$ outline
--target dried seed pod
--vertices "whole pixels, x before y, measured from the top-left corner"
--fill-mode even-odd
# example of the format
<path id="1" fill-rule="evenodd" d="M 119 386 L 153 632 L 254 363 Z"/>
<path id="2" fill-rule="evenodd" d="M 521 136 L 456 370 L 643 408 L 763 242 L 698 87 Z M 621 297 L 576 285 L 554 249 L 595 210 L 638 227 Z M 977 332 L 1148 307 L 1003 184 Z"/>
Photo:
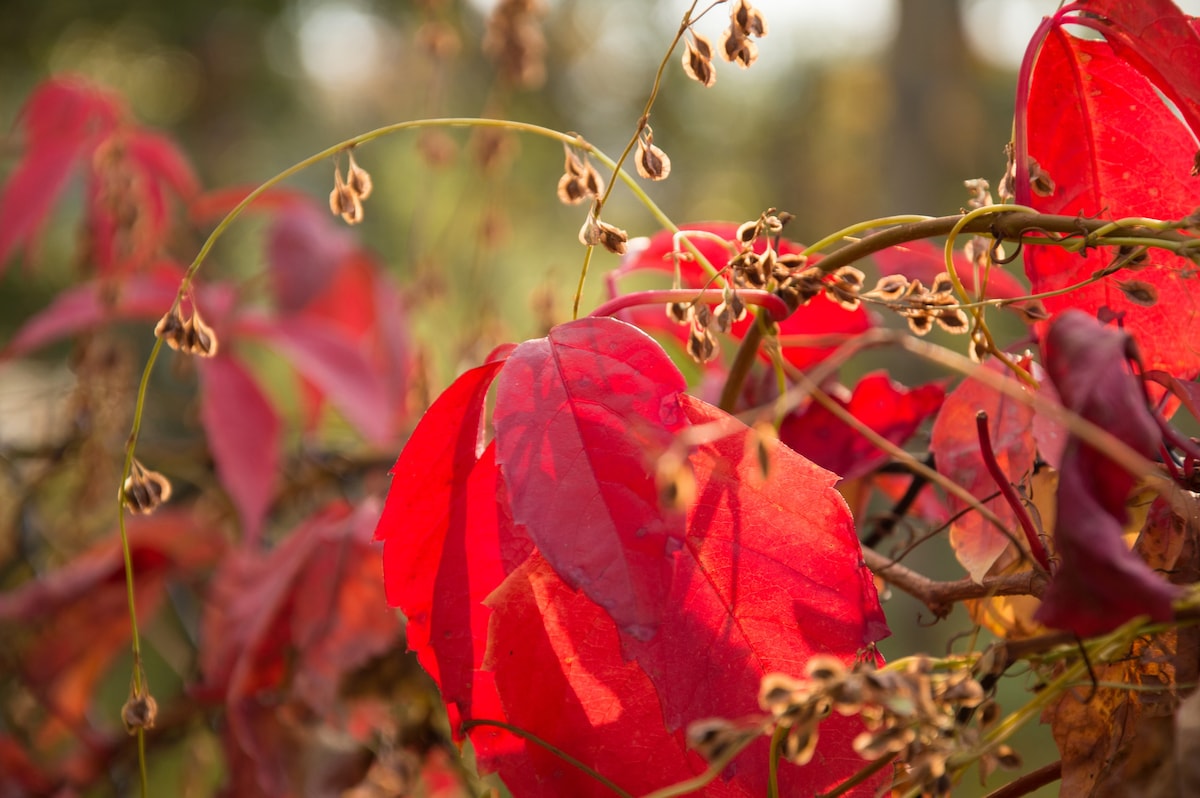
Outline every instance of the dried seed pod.
<path id="1" fill-rule="evenodd" d="M 696 499 L 697 491 L 695 476 L 690 463 L 686 457 L 673 450 L 670 450 L 659 459 L 656 470 L 656 483 L 660 507 L 676 511 L 686 511 Z"/>
<path id="2" fill-rule="evenodd" d="M 335 186 L 330 195 L 329 202 L 332 213 L 340 216 L 347 224 L 354 225 L 360 223 L 363 217 L 363 209 L 361 201 L 357 193 L 352 190 L 343 180 L 340 169 L 335 168 Z"/>
<path id="3" fill-rule="evenodd" d="M 1158 290 L 1152 283 L 1140 280 L 1116 281 L 1117 286 L 1129 301 L 1144 307 L 1152 307 L 1158 303 Z"/>
<path id="4" fill-rule="evenodd" d="M 638 174 L 646 179 L 655 181 L 664 180 L 669 176 L 671 168 L 671 161 L 664 151 L 653 143 L 653 131 L 647 126 L 639 137 L 635 163 Z"/>
<path id="5" fill-rule="evenodd" d="M 942 272 L 935 277 L 929 293 L 935 296 L 948 295 L 953 295 L 954 285 L 952 280 L 948 272 Z"/>
<path id="6" fill-rule="evenodd" d="M 810 679 L 823 685 L 841 681 L 847 676 L 847 668 L 840 659 L 827 655 L 814 655 L 808 662 L 805 668 L 805 673 Z"/>
<path id="7" fill-rule="evenodd" d="M 950 333 L 959 334 L 966 333 L 969 329 L 969 322 L 968 318 L 963 310 L 959 308 L 947 308 L 935 312 L 934 317 L 935 322 L 943 329 Z"/>
<path id="8" fill-rule="evenodd" d="M 691 38 L 684 41 L 685 47 L 682 59 L 682 64 L 686 75 L 706 87 L 713 86 L 717 77 L 712 62 L 712 48 L 708 39 L 702 35 L 693 31 Z"/>
<path id="9" fill-rule="evenodd" d="M 122 708 L 121 715 L 126 732 L 131 735 L 142 729 L 151 729 L 155 726 L 158 710 L 157 703 L 153 696 L 143 691 L 141 694 L 134 694 L 129 697 Z"/>
<path id="10" fill-rule="evenodd" d="M 173 307 L 159 320 L 154 329 L 154 333 L 157 338 L 161 339 L 172 349 L 179 350 L 183 339 L 185 322 L 178 307 Z"/>
<path id="11" fill-rule="evenodd" d="M 687 340 L 686 351 L 693 359 L 700 363 L 707 363 L 715 357 L 718 351 L 718 346 L 714 336 L 707 327 L 693 323 Z"/>
<path id="12" fill-rule="evenodd" d="M 785 758 L 797 765 L 806 765 L 812 760 L 818 741 L 818 728 L 814 725 L 796 725 L 791 728 L 784 742 L 783 751 Z"/>
<path id="13" fill-rule="evenodd" d="M 993 204 L 993 200 L 990 190 L 990 185 L 989 181 L 983 178 L 964 180 L 964 185 L 967 189 L 970 195 L 968 202 L 968 206 L 974 209 Z"/>
<path id="14" fill-rule="evenodd" d="M 720 51 L 723 58 L 728 62 L 737 64 L 744 69 L 749 68 L 758 58 L 757 45 L 737 27 L 731 26 L 723 32 L 720 42 Z"/>
<path id="15" fill-rule="evenodd" d="M 1036 194 L 1043 197 L 1052 195 L 1056 188 L 1055 182 L 1046 170 L 1041 167 L 1035 159 L 1029 157 L 1029 171 L 1031 187 L 1032 191 Z"/>
<path id="16" fill-rule="evenodd" d="M 214 357 L 218 351 L 218 341 L 215 333 L 210 326 L 206 324 L 200 315 L 198 310 L 193 309 L 193 314 L 184 324 L 181 347 L 182 351 L 203 357 Z"/>
<path id="17" fill-rule="evenodd" d="M 744 36 L 753 36 L 757 38 L 761 38 L 767 35 L 767 24 L 761 12 L 745 0 L 739 0 L 731 10 L 731 24 L 739 29 Z"/>
<path id="18" fill-rule="evenodd" d="M 759 233 L 759 220 L 745 222 L 739 225 L 735 234 L 735 238 L 744 245 L 749 245 L 756 239 Z"/>
<path id="19" fill-rule="evenodd" d="M 667 316 L 673 321 L 679 324 L 687 324 L 691 322 L 694 317 L 693 304 L 689 303 L 677 302 L 679 303 L 669 303 L 666 307 Z"/>
<path id="20" fill-rule="evenodd" d="M 373 188 L 373 182 L 368 172 L 356 163 L 352 150 L 348 154 L 348 163 L 346 183 L 347 188 L 355 193 L 360 201 L 365 201 L 371 195 Z"/>
<path id="21" fill-rule="evenodd" d="M 888 755 L 897 753 L 906 749 L 916 736 L 912 728 L 905 726 L 893 726 L 882 728 L 876 731 L 863 732 L 856 736 L 852 743 L 853 750 L 866 760 L 873 761 Z"/>
<path id="22" fill-rule="evenodd" d="M 910 283 L 904 275 L 895 274 L 881 277 L 874 288 L 865 294 L 866 296 L 882 300 L 886 302 L 896 301 L 905 295 Z"/>
<path id="23" fill-rule="evenodd" d="M 934 322 L 931 314 L 926 310 L 913 310 L 902 313 L 905 317 L 912 332 L 919 336 L 924 336 L 932 329 Z"/>
<path id="24" fill-rule="evenodd" d="M 133 512 L 140 514 L 151 514 L 163 503 L 169 500 L 171 493 L 171 484 L 162 474 L 147 469 L 135 459 L 130 474 L 126 479 L 123 486 L 123 495 L 126 506 Z"/>

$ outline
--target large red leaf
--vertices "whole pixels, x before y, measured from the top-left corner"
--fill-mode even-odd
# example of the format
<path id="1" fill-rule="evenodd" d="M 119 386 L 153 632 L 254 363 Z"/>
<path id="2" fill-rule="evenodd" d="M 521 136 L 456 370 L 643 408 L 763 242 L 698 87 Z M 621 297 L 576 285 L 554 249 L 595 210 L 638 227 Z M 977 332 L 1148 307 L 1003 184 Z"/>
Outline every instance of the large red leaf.
<path id="1" fill-rule="evenodd" d="M 612 318 L 588 318 L 554 327 L 547 338 L 524 342 L 513 351 L 497 381 L 497 400 L 494 415 L 499 463 L 516 523 L 526 528 L 533 542 L 569 585 L 580 588 L 611 614 L 622 629 L 642 639 L 653 635 L 669 585 L 668 546 L 682 535 L 683 515 L 662 511 L 655 474 L 658 460 L 672 442 L 672 433 L 685 423 L 678 404 L 685 380 L 658 344 L 637 328 Z"/>
<path id="2" fill-rule="evenodd" d="M 1149 82 L 1102 41 L 1085 41 L 1053 26 L 1042 43 L 1033 72 L 1027 104 L 1028 153 L 1046 171 L 1056 187 L 1049 197 L 1030 192 L 1027 180 L 1019 180 L 1017 200 L 1047 213 L 1118 218 L 1131 215 L 1168 219 L 1182 218 L 1200 206 L 1200 179 L 1189 176 L 1197 146 L 1191 132 L 1163 102 Z M 1190 379 L 1200 372 L 1200 315 L 1190 261 L 1151 250 L 1146 267 L 1136 272 L 1122 271 L 1080 289 L 1044 300 L 1052 314 L 1075 306 L 1096 315 L 1103 310 L 1122 315 L 1124 327 L 1137 338 L 1147 366 Z M 1084 257 L 1052 247 L 1026 247 L 1026 269 L 1035 292 L 1056 290 L 1085 279 L 1112 261 L 1111 249 L 1092 249 Z M 1131 301 L 1118 286 L 1130 278 L 1148 283 L 1157 293 L 1157 302 L 1147 307 Z"/>
<path id="3" fill-rule="evenodd" d="M 969 378 L 948 395 L 933 425 L 931 436 L 931 447 L 938 471 L 968 490 L 1003 521 L 1008 530 L 1019 530 L 1018 522 L 1012 509 L 1002 496 L 996 496 L 998 488 L 984 461 L 976 425 L 976 416 L 979 411 L 987 412 L 989 437 L 997 461 L 1010 484 L 1018 485 L 1033 469 L 1036 448 L 1031 426 L 1034 416 L 1031 408 L 976 380 Z M 974 580 L 980 581 L 1008 545 L 1010 538 L 973 510 L 952 524 L 950 538 L 958 560 Z M 951 495 L 949 501 L 951 512 L 957 513 L 965 509 L 965 503 Z M 1002 372 L 1003 366 L 993 361 L 985 367 Z"/>
<path id="4" fill-rule="evenodd" d="M 476 717 L 501 717 L 490 674 L 481 674 L 490 611 L 482 602 L 527 555 L 532 546 L 512 526 L 494 462 L 494 447 L 488 447 L 481 456 L 484 400 L 491 382 L 504 363 L 500 359 L 464 373 L 432 404 L 417 426 L 393 468 L 393 483 L 375 535 L 384 542 L 384 580 L 388 601 L 405 612 L 408 646 L 437 682 L 454 720 Z M 477 745 L 490 751 L 494 733 L 478 734 Z"/>
<path id="5" fill-rule="evenodd" d="M 647 642 L 624 638 L 626 654 L 635 656 L 658 692 L 667 729 L 673 732 L 692 721 L 711 716 L 736 718 L 755 711 L 758 683 L 765 673 L 779 671 L 796 674 L 814 653 L 833 654 L 848 662 L 889 633 L 871 574 L 861 560 L 861 549 L 847 505 L 834 487 L 837 477 L 778 443 L 767 443 L 770 465 L 764 477 L 756 454 L 755 434 L 719 409 L 686 395 L 682 407 L 691 424 L 722 424 L 727 434 L 696 448 L 689 459 L 697 481 L 697 498 L 688 510 L 686 539 L 682 548 L 673 553 L 674 572 L 659 633 Z M 782 767 L 783 795 L 820 793 L 861 769 L 863 763 L 849 745 L 862 726 L 857 719 L 835 716 L 823 722 L 816 757 L 806 768 Z M 752 795 L 766 794 L 766 740 L 744 753 L 735 770 Z"/>
<path id="6" fill-rule="evenodd" d="M 217 477 L 229 495 L 240 516 L 244 535 L 250 540 L 257 539 L 273 496 L 278 474 L 280 420 L 263 392 L 239 360 L 223 352 L 219 357 L 198 361 L 201 382 L 200 415 L 214 460 Z"/>
<path id="7" fill-rule="evenodd" d="M 764 478 L 751 442 L 752 431 L 723 412 L 692 397 L 681 396 L 684 414 L 692 424 L 716 424 L 724 434 L 695 448 L 689 460 L 697 478 L 698 498 L 688 512 L 687 539 L 670 555 L 673 571 L 658 632 L 647 641 L 626 633 L 583 592 L 571 589 L 540 555 L 534 555 L 492 594 L 487 660 L 508 721 L 578 758 L 634 795 L 680 781 L 702 768 L 700 760 L 684 752 L 685 725 L 709 717 L 739 718 L 756 713 L 760 678 L 769 671 L 799 672 L 814 653 L 834 654 L 849 662 L 887 632 L 870 572 L 864 566 L 848 509 L 833 485 L 838 478 L 778 444 L 769 444 L 771 467 Z M 824 791 L 865 766 L 849 745 L 862 728 L 857 719 L 837 716 L 823 722 L 815 761 L 804 768 L 781 765 L 782 795 L 809 795 Z M 496 767 L 515 796 L 604 795 L 606 789 L 535 745 L 521 743 L 526 751 L 484 761 L 485 766 Z M 751 745 L 703 795 L 762 796 L 769 778 L 766 738 Z M 859 786 L 853 795 L 874 795 L 885 775 Z"/>
<path id="8" fill-rule="evenodd" d="M 788 413 L 779 430 L 780 440 L 818 465 L 838 475 L 844 480 L 851 480 L 870 473 L 891 457 L 877 448 L 861 434 L 853 429 L 820 405 L 813 403 L 801 410 Z M 892 381 L 884 371 L 864 375 L 848 398 L 834 397 L 836 401 L 866 426 L 896 444 L 903 444 L 928 417 L 938 410 L 945 396 L 944 387 L 934 384 L 909 389 Z"/>
<path id="9" fill-rule="evenodd" d="M 780 335 L 818 335 L 862 332 L 871 325 L 863 307 L 849 312 L 821 295 L 779 324 Z M 642 272 L 674 273 L 673 248 L 673 233 L 664 231 L 649 239 L 631 243 L 629 252 L 622 260 L 621 266 L 608 277 L 609 293 L 617 296 L 619 281 Z M 665 333 L 685 343 L 688 329 L 668 319 L 662 309 L 657 307 L 644 307 L 623 311 L 617 316 L 648 331 Z M 833 349 L 785 346 L 782 350 L 784 357 L 798 368 L 806 368 L 823 359 Z M 723 268 L 730 256 L 730 252 L 711 239 L 695 237 L 691 241 L 716 269 Z M 686 288 L 708 287 L 710 283 L 707 273 L 694 261 L 684 260 L 680 262 L 681 285 Z M 725 221 L 682 226 L 684 230 L 701 230 L 714 234 L 727 241 L 735 239 L 737 225 Z M 732 325 L 731 334 L 740 340 L 752 321 L 747 319 Z M 785 254 L 798 252 L 803 248 L 786 240 L 780 240 L 778 253 Z M 767 242 L 760 239 L 756 244 L 756 251 L 763 252 Z"/>

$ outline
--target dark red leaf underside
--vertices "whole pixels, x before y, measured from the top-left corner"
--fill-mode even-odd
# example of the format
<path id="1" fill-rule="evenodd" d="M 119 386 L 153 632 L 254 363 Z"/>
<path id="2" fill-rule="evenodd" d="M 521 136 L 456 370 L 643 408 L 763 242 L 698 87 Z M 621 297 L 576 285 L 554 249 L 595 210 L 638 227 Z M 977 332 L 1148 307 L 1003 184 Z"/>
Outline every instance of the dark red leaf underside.
<path id="1" fill-rule="evenodd" d="M 1200 207 L 1200 178 L 1190 177 L 1197 145 L 1190 132 L 1160 99 L 1151 85 L 1104 42 L 1081 40 L 1056 27 L 1047 36 L 1036 61 L 1028 102 L 1029 153 L 1056 184 L 1052 196 L 1018 195 L 1018 201 L 1048 213 L 1113 218 L 1133 215 L 1176 220 Z M 1200 371 L 1200 307 L 1190 261 L 1151 250 L 1146 267 L 1136 272 L 1125 271 L 1044 302 L 1053 314 L 1075 306 L 1095 315 L 1103 311 L 1122 315 L 1124 327 L 1137 338 L 1148 368 L 1161 369 L 1190 380 Z M 1085 258 L 1053 247 L 1026 247 L 1026 269 L 1035 292 L 1058 289 L 1080 282 L 1110 262 L 1114 254 L 1109 248 L 1089 250 Z M 1117 285 L 1130 278 L 1147 282 L 1157 290 L 1157 302 L 1148 308 L 1130 301 Z"/>
<path id="2" fill-rule="evenodd" d="M 378 578 L 378 547 L 371 543 L 370 532 L 378 508 L 370 502 L 354 510 L 340 501 L 321 508 L 269 552 L 245 545 L 226 559 L 213 579 L 202 627 L 205 644 L 200 648 L 200 663 L 204 676 L 202 691 L 224 699 L 230 731 L 226 738 L 232 782 L 272 795 L 288 794 L 296 757 L 294 726 L 281 718 L 314 717 L 341 728 L 357 701 L 342 694 L 344 677 L 397 643 L 401 627 L 393 611 L 387 608 Z"/>
<path id="3" fill-rule="evenodd" d="M 670 565 L 667 553 L 682 535 L 683 516 L 660 508 L 656 475 L 658 460 L 672 442 L 672 433 L 684 424 L 678 400 L 685 385 L 681 374 L 656 342 L 630 324 L 608 318 L 588 318 L 554 327 L 547 338 L 524 342 L 513 351 L 498 378 L 494 420 L 499 464 L 517 525 L 524 526 L 540 551 L 568 584 L 578 587 L 609 612 L 623 630 L 644 639 L 654 633 L 669 584 Z"/>
<path id="4" fill-rule="evenodd" d="M 1044 624 L 1086 636 L 1104 633 L 1141 614 L 1160 622 L 1173 618 L 1171 603 L 1180 592 L 1128 548 L 1121 537 L 1127 517 L 1126 501 L 1135 479 L 1100 451 L 1072 436 L 1068 441 L 1059 473 L 1055 546 L 1059 563 L 1036 616 Z M 1105 327 L 1082 312 L 1069 310 L 1051 323 L 1044 347 L 1046 368 L 1066 408 L 1110 432 L 1144 456 L 1154 457 L 1162 434 L 1146 409 L 1142 390 L 1125 365 L 1128 336 L 1113 327 Z"/>

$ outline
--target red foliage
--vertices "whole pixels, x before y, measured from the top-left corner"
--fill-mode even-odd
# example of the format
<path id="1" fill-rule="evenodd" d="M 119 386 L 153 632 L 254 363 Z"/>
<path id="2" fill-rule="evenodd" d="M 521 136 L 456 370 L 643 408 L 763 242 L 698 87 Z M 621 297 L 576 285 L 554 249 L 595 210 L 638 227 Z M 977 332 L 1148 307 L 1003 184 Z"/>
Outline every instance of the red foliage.
<path id="1" fill-rule="evenodd" d="M 887 633 L 870 574 L 862 565 L 848 510 L 832 486 L 837 478 L 776 443 L 766 477 L 749 451 L 752 433 L 726 414 L 681 393 L 682 379 L 655 343 L 619 320 L 587 319 L 556 327 L 548 338 L 521 344 L 499 360 L 466 373 L 432 405 L 401 456 L 377 535 L 385 541 L 385 576 L 390 596 L 410 618 L 409 644 L 438 681 L 457 718 L 511 722 L 637 791 L 665 786 L 702 770 L 702 762 L 682 749 L 684 724 L 711 716 L 738 717 L 754 710 L 758 681 L 767 670 L 788 670 L 817 650 L 849 659 Z M 497 770 L 517 794 L 601 794 L 605 789 L 539 748 L 491 726 L 471 731 L 482 766 Z M 696 424 L 712 430 L 687 458 L 698 496 L 684 514 L 658 503 L 654 467 L 675 433 Z M 848 747 L 858 723 L 842 720 L 823 725 L 819 767 L 785 768 L 785 782 L 808 792 L 837 783 L 863 766 Z M 765 788 L 765 751 L 755 747 L 738 761 L 730 783 L 711 786 L 706 794 L 753 794 Z M 480 455 L 484 396 L 493 377 L 498 383 L 495 429 L 498 474 L 489 447 Z M 655 769 L 629 769 L 629 751 L 655 751 Z M 539 547 L 531 556 L 525 534 Z"/>
<path id="2" fill-rule="evenodd" d="M 288 535 L 285 541 L 268 553 L 244 546 L 225 558 L 212 583 L 204 619 L 200 663 L 205 680 L 199 694 L 220 696 L 225 704 L 231 732 L 225 743 L 231 754 L 234 783 L 255 783 L 264 794 L 280 795 L 296 793 L 290 773 L 296 766 L 295 743 L 304 727 L 325 723 L 342 728 L 349 701 L 339 694 L 342 679 L 397 643 L 402 629 L 394 613 L 388 610 L 378 576 L 378 553 L 370 538 L 379 508 L 369 502 L 354 510 L 340 502 L 324 507 Z"/>
<path id="3" fill-rule="evenodd" d="M 1200 179 L 1189 176 L 1196 156 L 1197 79 L 1191 64 L 1200 52 L 1195 31 L 1176 8 L 1167 14 L 1168 3 L 1136 4 L 1115 2 L 1094 4 L 1110 19 L 1102 24 L 1074 14 L 1057 15 L 1044 38 L 1030 45 L 1036 56 L 1028 86 L 1019 88 L 1025 109 L 1017 142 L 1018 159 L 1027 153 L 1054 183 L 1049 195 L 1032 190 L 1027 170 L 1017 169 L 1017 201 L 1047 213 L 1112 218 L 1144 216 L 1168 220 L 1183 218 L 1200 206 Z M 1142 268 L 1121 271 L 1063 295 L 1045 298 L 1046 307 L 1053 315 L 1073 307 L 1120 318 L 1125 329 L 1137 339 L 1148 369 L 1163 369 L 1185 380 L 1200 374 L 1200 355 L 1192 342 L 1200 338 L 1200 310 L 1193 301 L 1191 261 L 1153 250 Z M 1034 292 L 1057 290 L 1083 281 L 1112 262 L 1115 253 L 1107 248 L 1087 249 L 1085 257 L 1053 247 L 1027 247 L 1024 257 Z M 1081 40 L 1062 28 L 1068 22 L 1098 25 L 1108 41 Z M 1126 281 L 1140 281 L 1153 295 L 1148 307 L 1121 290 Z M 1191 129 L 1159 98 L 1156 88 L 1177 102 L 1192 125 Z M 1164 51 L 1139 37 L 1145 34 L 1162 43 Z"/>
<path id="4" fill-rule="evenodd" d="M 779 430 L 780 440 L 815 463 L 847 480 L 852 480 L 870 473 L 889 460 L 890 456 L 878 449 L 863 436 L 820 405 L 814 403 L 788 414 Z M 940 385 L 932 384 L 910 389 L 893 382 L 883 371 L 864 375 L 848 397 L 832 397 L 857 419 L 892 443 L 903 444 L 921 424 L 941 407 L 946 392 Z"/>
<path id="5" fill-rule="evenodd" d="M 1122 534 L 1127 515 L 1125 503 L 1135 479 L 1104 454 L 1073 436 L 1068 442 L 1059 473 L 1055 545 L 1060 562 L 1036 618 L 1048 626 L 1067 629 L 1083 637 L 1106 632 L 1141 614 L 1165 622 L 1173 617 L 1171 603 L 1181 591 L 1157 574 L 1124 543 Z M 1154 456 L 1161 438 L 1159 428 L 1147 410 L 1141 387 L 1124 365 L 1131 339 L 1121 331 L 1102 325 L 1079 310 L 1065 312 L 1051 324 L 1044 348 L 1047 370 L 1067 408 L 1110 432 L 1144 456 Z"/>

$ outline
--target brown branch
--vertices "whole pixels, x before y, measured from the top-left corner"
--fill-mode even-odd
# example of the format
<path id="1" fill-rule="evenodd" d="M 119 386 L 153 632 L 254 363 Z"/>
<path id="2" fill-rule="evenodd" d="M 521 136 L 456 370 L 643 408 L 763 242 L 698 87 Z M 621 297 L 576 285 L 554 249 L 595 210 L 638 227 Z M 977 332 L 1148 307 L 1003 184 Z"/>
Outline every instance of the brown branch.
<path id="1" fill-rule="evenodd" d="M 1072 236 L 1088 235 L 1111 224 L 1111 220 L 1013 211 L 1002 211 L 994 214 L 985 214 L 967 223 L 960 232 L 970 234 L 990 234 L 1001 240 L 1052 243 L 1044 234 L 1051 233 Z M 931 237 L 948 235 L 961 219 L 962 215 L 953 215 L 888 228 L 866 236 L 827 255 L 813 265 L 828 273 L 889 247 Z M 1130 226 L 1113 232 L 1123 237 L 1134 236 L 1151 240 L 1175 243 L 1190 243 L 1200 247 L 1200 240 L 1173 230 L 1162 231 L 1140 226 Z"/>
<path id="2" fill-rule="evenodd" d="M 979 584 L 968 578 L 950 582 L 938 582 L 898 563 L 871 549 L 863 549 L 863 558 L 868 567 L 878 576 L 897 588 L 922 601 L 939 619 L 947 617 L 954 604 L 960 601 L 1002 595 L 1030 595 L 1040 598 L 1048 581 L 1046 575 L 1032 571 L 1024 571 L 1014 574 L 986 577 Z"/>
<path id="3" fill-rule="evenodd" d="M 1028 794 L 1039 788 L 1062 779 L 1062 760 L 1055 762 L 1025 774 L 1006 785 L 988 794 L 987 798 L 1017 798 Z"/>

